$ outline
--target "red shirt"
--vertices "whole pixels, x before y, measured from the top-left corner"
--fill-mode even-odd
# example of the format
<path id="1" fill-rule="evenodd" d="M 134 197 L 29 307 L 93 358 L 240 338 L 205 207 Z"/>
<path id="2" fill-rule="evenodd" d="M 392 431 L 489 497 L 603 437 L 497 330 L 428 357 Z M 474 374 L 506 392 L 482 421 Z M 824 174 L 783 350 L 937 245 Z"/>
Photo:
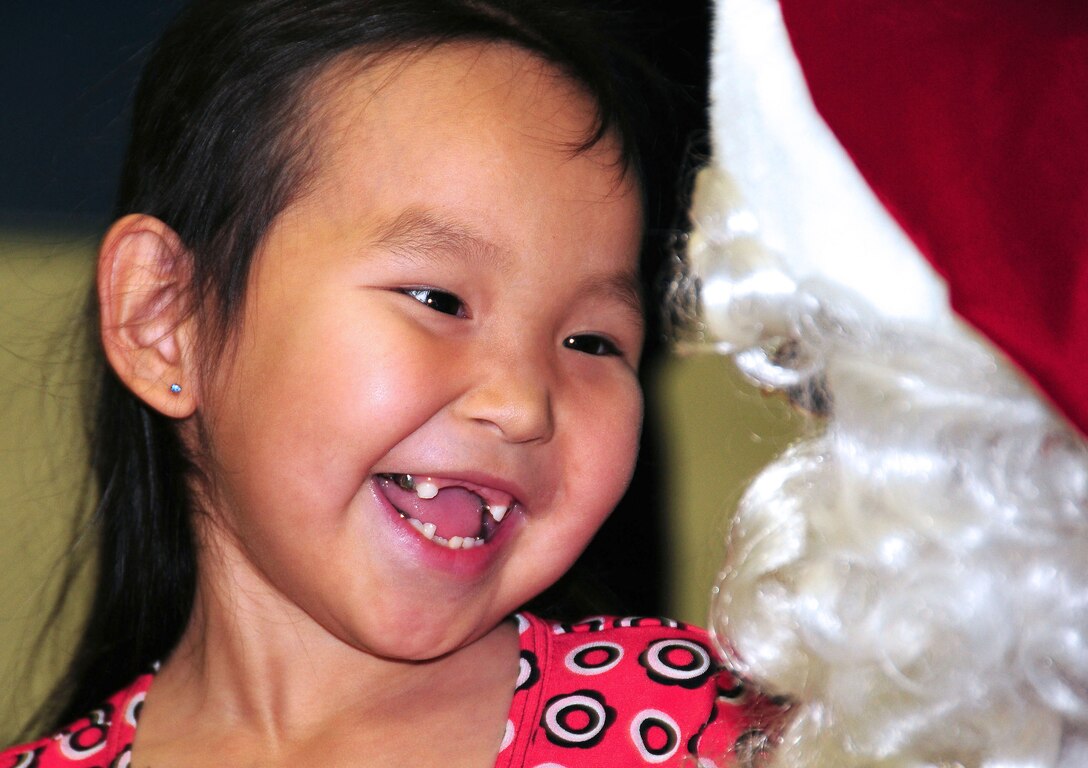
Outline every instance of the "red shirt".
<path id="1" fill-rule="evenodd" d="M 522 665 L 495 768 L 628 768 L 641 765 L 681 766 L 698 749 L 702 768 L 731 765 L 734 751 L 749 755 L 765 741 L 753 724 L 774 716 L 773 704 L 749 695 L 737 679 L 718 666 L 704 631 L 663 619 L 601 617 L 570 625 L 547 622 L 529 614 L 517 614 Z M 0 768 L 128 768 L 141 705 L 154 676 L 143 675 L 90 714 L 54 735 L 0 752 Z"/>

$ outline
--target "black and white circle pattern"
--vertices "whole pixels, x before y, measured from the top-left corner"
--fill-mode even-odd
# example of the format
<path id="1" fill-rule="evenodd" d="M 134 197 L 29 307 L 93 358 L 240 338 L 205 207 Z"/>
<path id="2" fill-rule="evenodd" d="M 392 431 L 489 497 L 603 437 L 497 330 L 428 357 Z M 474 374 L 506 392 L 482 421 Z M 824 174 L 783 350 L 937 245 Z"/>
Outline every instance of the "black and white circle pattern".
<path id="1" fill-rule="evenodd" d="M 520 691 L 530 688 L 539 681 L 540 677 L 539 664 L 536 656 L 533 652 L 526 650 L 522 650 L 520 654 L 518 678 L 515 690 Z"/>
<path id="2" fill-rule="evenodd" d="M 555 696 L 547 702 L 541 720 L 541 724 L 549 741 L 559 746 L 584 749 L 592 747 L 599 743 L 615 719 L 616 713 L 612 707 L 608 706 L 604 698 L 599 692 L 588 690 L 579 690 L 571 693 Z"/>
<path id="3" fill-rule="evenodd" d="M 589 676 L 601 674 L 609 671 L 617 666 L 623 658 L 624 650 L 622 646 L 616 643 L 605 641 L 598 641 L 584 644 L 573 649 L 568 653 L 565 659 L 565 665 L 567 669 L 575 674 Z"/>
<path id="4" fill-rule="evenodd" d="M 509 719 L 507 719 L 502 740 L 500 747 L 500 753 L 507 749 L 513 742 L 516 734 L 516 730 L 513 722 Z"/>
<path id="5" fill-rule="evenodd" d="M 102 708 L 96 710 L 89 716 L 87 724 L 61 735 L 59 745 L 60 752 L 67 759 L 73 761 L 85 760 L 102 750 L 107 745 L 112 709 Z"/>
<path id="6" fill-rule="evenodd" d="M 610 624 L 609 620 L 605 617 L 597 616 L 592 617 L 587 617 L 575 623 L 558 623 L 552 625 L 552 630 L 554 634 L 559 635 L 578 632 L 599 632 L 605 630 Z"/>
<path id="7" fill-rule="evenodd" d="M 131 745 L 127 745 L 109 766 L 109 768 L 131 768 Z"/>
<path id="8" fill-rule="evenodd" d="M 134 729 L 137 725 L 143 703 L 146 697 L 146 692 L 141 692 L 132 698 L 126 707 L 124 715 L 126 723 Z"/>
<path id="9" fill-rule="evenodd" d="M 524 634 L 529 629 L 531 625 L 528 619 L 522 613 L 515 613 L 514 617 L 518 634 L 519 636 Z"/>
<path id="10" fill-rule="evenodd" d="M 747 689 L 743 682 L 738 678 L 732 675 L 727 675 L 723 673 L 719 677 L 717 683 L 717 693 L 719 697 L 730 701 L 736 704 L 746 700 Z"/>
<path id="11" fill-rule="evenodd" d="M 653 641 L 639 658 L 639 662 L 647 671 L 648 676 L 656 682 L 666 685 L 674 685 L 690 689 L 699 688 L 713 673 L 715 668 L 709 650 L 700 643 L 683 639 L 675 638 Z"/>
<path id="12" fill-rule="evenodd" d="M 574 623 L 557 623 L 552 625 L 552 632 L 557 635 L 580 632 L 599 632 L 614 628 L 651 627 L 661 627 L 677 629 L 687 629 L 686 624 L 668 618 L 647 616 L 632 616 L 616 618 L 601 616 L 591 616 Z"/>
<path id="13" fill-rule="evenodd" d="M 662 763 L 673 757 L 679 749 L 681 741 L 681 729 L 674 719 L 664 712 L 654 709 L 640 711 L 632 721 L 630 727 L 630 735 L 633 743 L 645 761 L 652 764 Z"/>
<path id="14" fill-rule="evenodd" d="M 40 754 L 44 751 L 44 747 L 38 747 L 37 749 L 27 751 L 17 755 L 15 762 L 11 766 L 11 768 L 37 768 L 40 763 Z"/>
<path id="15" fill-rule="evenodd" d="M 614 626 L 618 628 L 637 627 L 654 627 L 683 628 L 686 626 L 681 623 L 671 619 L 659 617 L 653 617 L 637 616 L 635 617 L 625 617 L 614 622 Z"/>

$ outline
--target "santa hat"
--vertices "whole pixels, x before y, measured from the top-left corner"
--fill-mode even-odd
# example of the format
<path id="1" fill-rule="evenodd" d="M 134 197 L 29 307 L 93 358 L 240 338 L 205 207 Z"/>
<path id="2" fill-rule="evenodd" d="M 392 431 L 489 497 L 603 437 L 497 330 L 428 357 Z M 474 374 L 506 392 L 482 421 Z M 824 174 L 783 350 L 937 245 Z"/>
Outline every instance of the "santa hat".
<path id="1" fill-rule="evenodd" d="M 946 322 L 946 304 L 1007 354 L 1084 435 L 1088 435 L 1088 3 L 1077 0 L 721 0 L 716 21 L 714 106 L 715 156 L 735 178 L 769 245 L 790 258 L 797 273 L 814 272 L 859 292 L 884 311 L 904 318 Z"/>

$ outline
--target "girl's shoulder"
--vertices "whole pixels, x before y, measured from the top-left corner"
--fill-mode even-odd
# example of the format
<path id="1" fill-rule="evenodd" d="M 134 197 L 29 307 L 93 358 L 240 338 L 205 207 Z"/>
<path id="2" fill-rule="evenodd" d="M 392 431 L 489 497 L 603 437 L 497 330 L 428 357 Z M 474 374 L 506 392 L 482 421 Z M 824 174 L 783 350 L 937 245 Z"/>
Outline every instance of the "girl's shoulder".
<path id="1" fill-rule="evenodd" d="M 562 765 L 624 766 L 646 764 L 680 765 L 693 754 L 705 760 L 701 765 L 732 765 L 740 752 L 747 756 L 767 742 L 763 727 L 777 720 L 781 707 L 750 690 L 722 665 L 705 630 L 668 619 L 644 617 L 594 617 L 574 623 L 549 622 L 524 613 L 517 616 L 521 642 L 521 669 L 512 720 L 508 725 L 509 759 L 498 766 L 555 762 Z"/>
<path id="2" fill-rule="evenodd" d="M 152 674 L 143 675 L 88 714 L 56 733 L 33 742 L 8 748 L 0 753 L 0 768 L 124 768 L 128 766 L 132 743 L 141 706 L 152 679 Z"/>

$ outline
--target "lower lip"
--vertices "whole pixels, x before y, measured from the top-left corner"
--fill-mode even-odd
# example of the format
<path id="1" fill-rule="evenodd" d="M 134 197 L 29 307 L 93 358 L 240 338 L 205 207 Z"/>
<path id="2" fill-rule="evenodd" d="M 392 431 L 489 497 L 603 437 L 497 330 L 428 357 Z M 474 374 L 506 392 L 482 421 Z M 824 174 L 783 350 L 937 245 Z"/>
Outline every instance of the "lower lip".
<path id="1" fill-rule="evenodd" d="M 505 548 L 504 544 L 510 539 L 521 518 L 516 514 L 510 514 L 484 544 L 465 549 L 452 549 L 435 543 L 423 537 L 393 505 L 375 478 L 371 478 L 369 485 L 376 501 L 385 512 L 384 521 L 389 525 L 396 540 L 410 558 L 424 567 L 467 579 L 473 578 L 488 570 L 501 556 Z"/>

